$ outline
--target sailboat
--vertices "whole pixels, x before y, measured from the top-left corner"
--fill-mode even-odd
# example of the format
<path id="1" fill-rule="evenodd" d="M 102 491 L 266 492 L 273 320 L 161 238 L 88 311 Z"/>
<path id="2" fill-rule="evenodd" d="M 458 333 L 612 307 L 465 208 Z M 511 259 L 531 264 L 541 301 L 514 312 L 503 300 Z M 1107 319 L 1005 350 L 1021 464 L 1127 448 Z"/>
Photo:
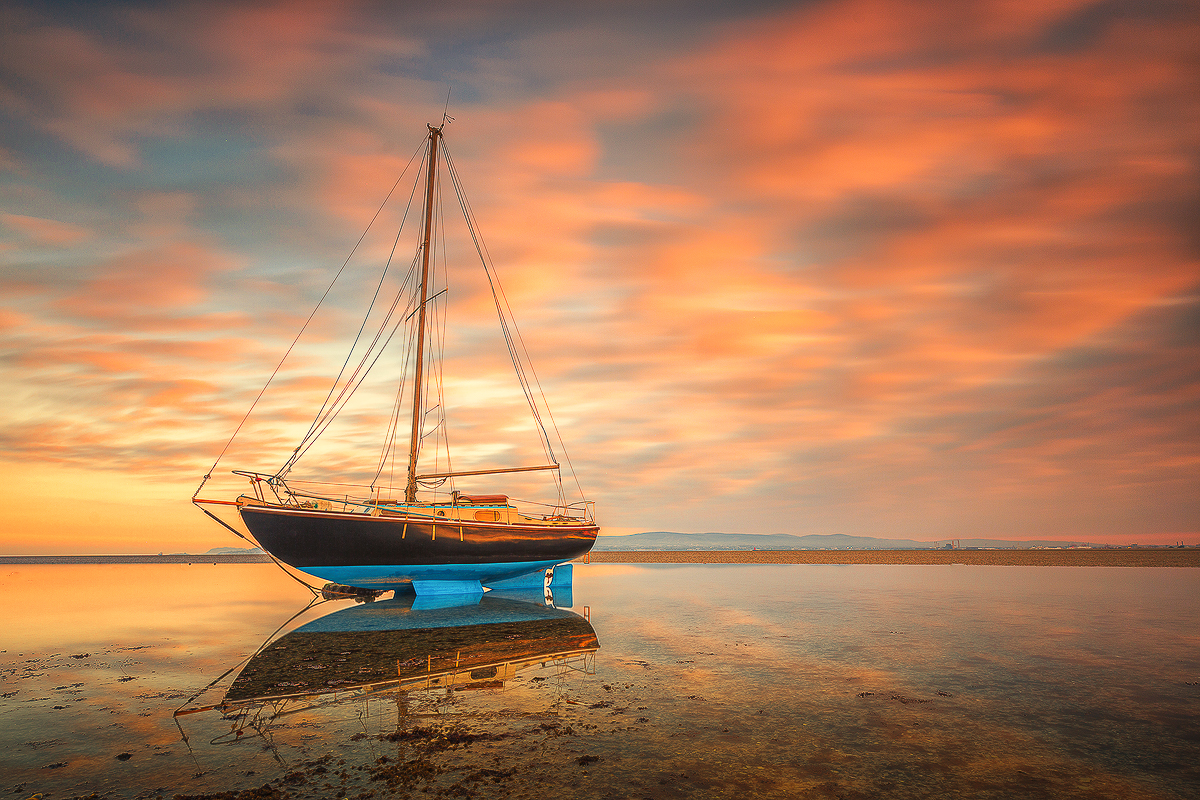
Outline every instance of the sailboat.
<path id="1" fill-rule="evenodd" d="M 355 370 L 344 367 L 306 435 L 281 467 L 273 471 L 232 470 L 233 474 L 249 480 L 251 490 L 230 501 L 199 496 L 218 463 L 206 475 L 191 500 L 211 517 L 241 537 L 241 533 L 204 507 L 211 505 L 233 506 L 255 542 L 277 561 L 332 583 L 372 590 L 415 590 L 418 595 L 478 593 L 489 587 L 540 579 L 544 571 L 588 553 L 598 534 L 593 500 L 567 500 L 558 452 L 566 456 L 561 439 L 550 436 L 554 418 L 539 406 L 535 372 L 524 367 L 527 356 L 496 281 L 443 140 L 444 118 L 440 126 L 429 125 L 423 147 L 424 179 L 422 229 L 405 286 L 386 314 Z M 547 463 L 454 471 L 449 462 L 448 441 L 444 466 L 440 454 L 433 468 L 423 467 L 422 456 L 432 415 L 444 414 L 445 402 L 430 385 L 430 375 L 440 378 L 440 366 L 430 360 L 442 339 L 432 335 L 436 318 L 430 307 L 447 289 L 435 290 L 431 282 L 431 255 L 438 242 L 435 219 L 439 219 L 439 160 L 444 162 L 490 285 L 510 357 L 536 424 Z M 409 389 L 398 393 L 380 466 L 371 482 L 348 487 L 339 483 L 335 492 L 292 479 L 290 471 L 326 429 L 378 360 L 381 350 L 401 328 L 411 332 Z M 553 477 L 558 496 L 555 501 L 531 507 L 500 493 L 469 493 L 452 489 L 457 478 L 544 471 Z M 381 479 L 383 462 L 390 460 L 394 468 L 400 448 L 396 434 L 404 414 L 400 395 L 405 394 L 411 417 L 403 498 Z M 434 430 L 444 429 L 445 418 L 434 418 Z M 421 176 L 412 185 L 415 198 Z"/>

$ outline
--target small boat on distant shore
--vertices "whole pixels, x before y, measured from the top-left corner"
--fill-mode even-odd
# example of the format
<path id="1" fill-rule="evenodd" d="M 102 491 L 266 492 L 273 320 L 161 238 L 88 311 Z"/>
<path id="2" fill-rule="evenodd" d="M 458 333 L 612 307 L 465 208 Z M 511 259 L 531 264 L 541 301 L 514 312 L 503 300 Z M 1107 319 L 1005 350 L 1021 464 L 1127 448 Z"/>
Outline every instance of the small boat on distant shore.
<path id="1" fill-rule="evenodd" d="M 191 499 L 207 514 L 242 535 L 203 506 L 233 505 L 255 541 L 276 560 L 333 583 L 378 590 L 413 588 L 419 594 L 483 592 L 483 586 L 539 572 L 588 553 L 599 531 L 591 500 L 567 500 L 559 456 L 564 450 L 534 375 L 479 236 L 448 154 L 443 158 L 466 223 L 488 279 L 516 377 L 530 407 L 545 456 L 545 464 L 457 470 L 450 468 L 449 445 L 445 443 L 444 467 L 421 471 L 421 456 L 428 437 L 445 434 L 445 402 L 441 395 L 441 368 L 434 358 L 439 351 L 433 323 L 444 318 L 432 310 L 448 289 L 435 290 L 431 283 L 431 258 L 438 242 L 439 154 L 445 149 L 441 127 L 428 126 L 424 164 L 424 206 L 419 239 L 410 271 L 386 312 L 376 310 L 374 339 L 361 328 L 355 342 L 368 341 L 354 370 L 349 356 L 313 422 L 285 464 L 273 472 L 232 471 L 249 481 L 251 490 L 230 501 L 198 496 L 213 472 L 211 468 Z M 405 363 L 409 364 L 407 399 L 397 391 L 377 472 L 371 483 L 323 491 L 291 478 L 289 473 L 353 395 L 399 329 L 407 331 Z M 557 500 L 525 509 L 506 494 L 467 493 L 454 489 L 456 478 L 542 471 L 553 477 Z M 405 415 L 410 419 L 406 479 L 403 487 L 391 487 L 382 477 L 383 467 L 400 449 L 395 436 Z M 374 298 L 363 327 L 376 307 Z"/>

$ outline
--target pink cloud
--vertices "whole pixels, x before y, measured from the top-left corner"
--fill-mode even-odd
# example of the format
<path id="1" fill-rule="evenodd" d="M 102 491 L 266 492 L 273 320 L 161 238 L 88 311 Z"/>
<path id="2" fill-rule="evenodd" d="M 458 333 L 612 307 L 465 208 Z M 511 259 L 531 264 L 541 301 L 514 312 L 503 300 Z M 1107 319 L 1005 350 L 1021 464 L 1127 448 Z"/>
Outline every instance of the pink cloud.
<path id="1" fill-rule="evenodd" d="M 11 310 L 0 308 L 0 332 L 5 331 L 9 331 L 29 324 L 30 318 L 28 315 Z"/>
<path id="2" fill-rule="evenodd" d="M 142 312 L 147 309 L 172 310 L 196 305 L 208 297 L 209 291 L 205 283 L 213 274 L 233 269 L 236 263 L 229 257 L 192 243 L 176 242 L 161 247 L 132 253 L 115 258 L 97 268 L 98 275 L 85 283 L 77 292 L 59 301 L 56 305 L 60 308 L 85 317 Z"/>
<path id="3" fill-rule="evenodd" d="M 1 214 L 0 218 L 9 228 L 17 231 L 34 243 L 42 245 L 73 245 L 90 238 L 93 234 L 88 230 L 80 226 L 53 220 L 29 216 L 12 214 Z"/>
<path id="4" fill-rule="evenodd" d="M 324 0 L 249 4 L 187 4 L 166 9 L 126 10 L 116 21 L 131 38 L 152 41 L 155 47 L 118 47 L 96 32 L 50 23 L 29 12 L 16 14 L 6 37 L 4 66 L 36 90 L 11 98 L 42 127 L 98 161 L 117 167 L 134 167 L 142 159 L 133 140 L 140 134 L 178 132 L 186 115 L 197 110 L 270 106 L 276 108 L 317 85 L 337 80 L 336 75 L 360 65 L 365 51 L 381 57 L 412 54 L 416 46 L 400 37 L 383 39 L 344 31 L 351 5 Z"/>
<path id="5" fill-rule="evenodd" d="M 18 357 L 20 363 L 31 370 L 52 365 L 89 365 L 108 373 L 123 372 L 146 372 L 170 371 L 162 366 L 166 362 L 187 362 L 195 364 L 220 364 L 261 355 L 261 345 L 251 340 L 229 338 L 185 341 L 140 339 L 123 336 L 109 336 L 95 335 L 62 339 L 51 343 L 43 342 L 24 348 Z"/>

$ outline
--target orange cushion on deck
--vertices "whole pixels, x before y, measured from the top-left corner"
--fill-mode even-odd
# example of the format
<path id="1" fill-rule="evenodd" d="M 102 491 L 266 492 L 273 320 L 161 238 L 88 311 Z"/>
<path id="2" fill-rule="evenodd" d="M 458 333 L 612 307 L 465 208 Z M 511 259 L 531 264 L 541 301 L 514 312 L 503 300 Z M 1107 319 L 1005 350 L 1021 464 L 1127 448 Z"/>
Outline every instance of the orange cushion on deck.
<path id="1" fill-rule="evenodd" d="M 474 504 L 506 504 L 509 496 L 501 494 L 492 494 L 490 495 L 459 495 L 458 500 Z"/>

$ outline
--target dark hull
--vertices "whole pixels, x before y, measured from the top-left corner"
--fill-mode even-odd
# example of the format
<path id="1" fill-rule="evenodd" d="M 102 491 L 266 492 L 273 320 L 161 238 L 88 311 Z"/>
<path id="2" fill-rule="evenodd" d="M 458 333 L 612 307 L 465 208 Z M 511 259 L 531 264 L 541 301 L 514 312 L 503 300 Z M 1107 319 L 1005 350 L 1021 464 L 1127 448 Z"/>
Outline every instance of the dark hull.
<path id="1" fill-rule="evenodd" d="M 599 527 L 592 525 L 531 526 L 462 522 L 440 523 L 400 516 L 373 516 L 362 514 L 244 506 L 239 509 L 242 519 L 263 549 L 290 566 L 334 582 L 371 588 L 397 588 L 415 581 L 497 581 L 543 569 L 584 555 L 593 547 Z"/>

